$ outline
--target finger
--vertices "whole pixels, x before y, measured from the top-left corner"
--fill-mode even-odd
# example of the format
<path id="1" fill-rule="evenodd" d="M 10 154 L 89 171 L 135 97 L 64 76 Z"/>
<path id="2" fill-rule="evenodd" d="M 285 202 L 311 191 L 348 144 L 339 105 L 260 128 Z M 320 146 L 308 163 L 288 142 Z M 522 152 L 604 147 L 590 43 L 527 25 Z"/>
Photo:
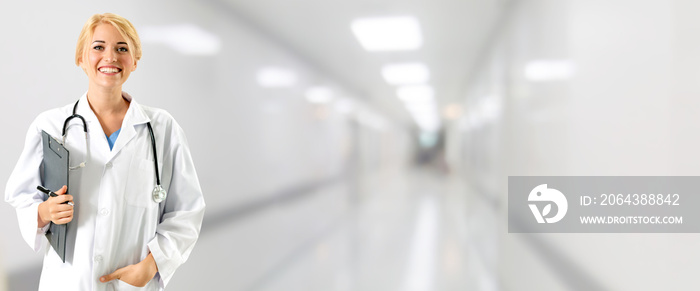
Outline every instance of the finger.
<path id="1" fill-rule="evenodd" d="M 73 215 L 73 211 L 71 210 L 67 210 L 69 211 L 62 211 L 55 214 L 54 217 L 58 219 L 69 217 L 72 217 Z"/>
<path id="2" fill-rule="evenodd" d="M 56 224 L 59 225 L 66 224 L 70 222 L 71 222 L 73 217 L 72 216 L 70 217 L 64 218 L 53 221 L 55 225 Z"/>
<path id="3" fill-rule="evenodd" d="M 71 222 L 73 218 L 72 216 L 68 216 L 70 217 L 65 217 L 54 219 L 51 221 L 55 224 L 65 224 Z"/>
<path id="4" fill-rule="evenodd" d="M 67 205 L 60 204 L 54 207 L 53 207 L 49 210 L 49 214 L 51 218 L 58 218 L 66 216 L 67 213 L 72 213 L 73 209 L 68 205 Z"/>
<path id="5" fill-rule="evenodd" d="M 100 279 L 100 281 L 104 283 L 104 282 L 108 282 L 115 279 L 120 279 L 121 269 L 119 269 L 114 272 L 110 274 L 103 276 Z"/>
<path id="6" fill-rule="evenodd" d="M 65 203 L 58 203 L 51 208 L 52 212 L 58 212 L 69 211 L 73 209 L 73 206 L 70 205 Z"/>
<path id="7" fill-rule="evenodd" d="M 61 204 L 53 208 L 50 212 L 51 217 L 59 217 L 57 218 L 68 216 L 68 215 L 72 215 L 74 211 L 72 207 L 68 205 Z"/>
<path id="8" fill-rule="evenodd" d="M 69 222 L 72 221 L 73 217 L 73 214 L 71 213 L 60 213 L 62 214 L 53 215 L 50 220 L 56 224 L 64 224 Z"/>
<path id="9" fill-rule="evenodd" d="M 67 189 L 67 187 L 65 184 L 63 187 L 56 191 L 53 192 L 57 194 L 59 195 L 62 195 L 66 193 Z"/>
<path id="10" fill-rule="evenodd" d="M 47 200 L 53 207 L 61 206 L 60 205 L 62 204 L 72 200 L 73 196 L 69 195 L 59 195 L 61 196 L 51 197 Z"/>
<path id="11" fill-rule="evenodd" d="M 62 203 L 66 202 L 71 201 L 73 200 L 73 196 L 68 194 L 64 194 L 66 195 L 61 195 L 57 197 L 54 197 L 54 201 L 57 203 Z"/>

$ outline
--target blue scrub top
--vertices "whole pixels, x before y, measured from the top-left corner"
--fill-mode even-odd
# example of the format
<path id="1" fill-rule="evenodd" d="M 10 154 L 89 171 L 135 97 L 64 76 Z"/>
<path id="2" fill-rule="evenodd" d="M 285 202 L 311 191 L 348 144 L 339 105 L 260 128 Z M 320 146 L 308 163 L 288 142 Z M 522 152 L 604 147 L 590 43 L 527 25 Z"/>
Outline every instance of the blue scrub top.
<path id="1" fill-rule="evenodd" d="M 113 133 L 112 134 L 111 136 L 107 136 L 107 140 L 111 151 L 117 138 L 120 132 L 121 128 L 119 129 Z"/>

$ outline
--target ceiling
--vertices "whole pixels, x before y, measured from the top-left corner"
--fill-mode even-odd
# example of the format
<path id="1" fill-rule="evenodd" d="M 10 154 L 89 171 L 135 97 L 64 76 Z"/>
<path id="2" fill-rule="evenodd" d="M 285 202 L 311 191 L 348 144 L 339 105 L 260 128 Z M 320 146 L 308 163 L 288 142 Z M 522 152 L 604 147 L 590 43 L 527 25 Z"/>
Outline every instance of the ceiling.
<path id="1" fill-rule="evenodd" d="M 430 70 L 430 84 L 434 89 L 439 108 L 452 103 L 462 103 L 466 92 L 466 85 L 491 32 L 504 1 L 461 0 L 241 0 L 216 0 L 218 5 L 223 5 L 243 20 L 325 74 L 341 83 L 353 94 L 374 105 L 393 120 L 413 126 L 413 121 L 396 94 L 395 87 L 386 83 L 381 75 L 381 67 L 386 64 L 410 62 L 424 62 Z M 423 36 L 423 45 L 419 50 L 394 52 L 368 52 L 363 49 L 351 31 L 350 24 L 356 18 L 377 16 L 415 16 L 420 23 Z"/>

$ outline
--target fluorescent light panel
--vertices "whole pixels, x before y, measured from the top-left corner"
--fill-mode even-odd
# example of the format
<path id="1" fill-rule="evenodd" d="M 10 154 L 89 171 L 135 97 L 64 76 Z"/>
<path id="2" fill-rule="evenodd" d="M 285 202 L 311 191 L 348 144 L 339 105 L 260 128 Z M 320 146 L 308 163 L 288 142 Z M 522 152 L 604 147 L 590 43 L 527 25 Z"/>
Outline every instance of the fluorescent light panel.
<path id="1" fill-rule="evenodd" d="M 274 67 L 267 67 L 259 70 L 257 74 L 257 81 L 260 86 L 265 87 L 269 87 L 273 88 L 278 87 L 288 87 L 292 86 L 296 83 L 297 79 L 296 75 L 293 71 L 284 68 Z"/>
<path id="2" fill-rule="evenodd" d="M 438 111 L 436 105 L 433 103 L 429 103 L 425 104 L 406 104 L 406 107 L 407 111 L 413 115 L 420 115 L 429 114 L 438 116 L 437 115 Z"/>
<path id="3" fill-rule="evenodd" d="M 221 39 L 217 35 L 203 29 L 193 24 L 180 24 L 178 25 L 148 26 L 144 27 L 139 30 L 140 39 L 145 43 L 161 43 L 166 45 L 178 52 L 185 55 L 213 55 L 218 54 L 221 49 Z"/>
<path id="4" fill-rule="evenodd" d="M 352 21 L 351 26 L 352 31 L 364 49 L 368 51 L 384 51 L 407 50 L 414 50 L 422 47 L 422 36 L 419 21 L 414 17 L 406 16 L 400 17 L 387 17 L 363 18 Z"/>
<path id="5" fill-rule="evenodd" d="M 397 91 L 398 98 L 405 102 L 414 102 L 427 101 L 432 100 L 434 95 L 434 91 L 432 87 L 428 85 L 412 85 L 410 86 L 403 86 L 398 88 Z"/>
<path id="6" fill-rule="evenodd" d="M 341 113 L 346 114 L 351 113 L 355 108 L 354 102 L 347 98 L 343 98 L 338 100 L 334 103 L 334 106 L 335 110 Z"/>
<path id="7" fill-rule="evenodd" d="M 553 81 L 570 79 L 575 74 L 575 66 L 572 60 L 536 60 L 528 63 L 525 69 L 525 77 L 531 81 Z"/>
<path id="8" fill-rule="evenodd" d="M 419 63 L 407 63 L 405 64 L 400 64 L 386 65 L 382 67 L 382 75 L 388 84 L 395 85 L 420 84 L 426 83 L 429 79 L 429 71 L 426 65 Z"/>
<path id="9" fill-rule="evenodd" d="M 327 87 L 323 87 L 319 86 L 320 87 L 312 87 L 306 90 L 305 96 L 307 100 L 311 103 L 327 103 L 333 100 L 333 91 Z"/>
<path id="10" fill-rule="evenodd" d="M 430 132 L 434 132 L 438 131 L 441 125 L 440 119 L 436 116 L 426 115 L 413 115 L 413 117 L 417 125 L 424 131 Z"/>
<path id="11" fill-rule="evenodd" d="M 437 131 L 440 127 L 440 121 L 439 114 L 436 102 L 434 98 L 434 91 L 432 87 L 427 85 L 415 85 L 413 86 L 404 86 L 397 89 L 397 94 L 402 101 L 403 101 L 406 108 L 413 118 L 418 126 L 420 128 L 424 131 L 431 132 Z"/>

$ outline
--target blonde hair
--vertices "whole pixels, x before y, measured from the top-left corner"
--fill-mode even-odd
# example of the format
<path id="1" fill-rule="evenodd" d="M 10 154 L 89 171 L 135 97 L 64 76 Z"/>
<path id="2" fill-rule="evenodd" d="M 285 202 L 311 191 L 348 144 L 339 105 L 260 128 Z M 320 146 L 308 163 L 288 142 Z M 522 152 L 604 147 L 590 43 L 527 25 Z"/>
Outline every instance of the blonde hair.
<path id="1" fill-rule="evenodd" d="M 112 13 L 105 13 L 103 14 L 96 14 L 90 17 L 84 25 L 78 39 L 76 48 L 75 61 L 76 65 L 80 66 L 80 61 L 84 55 L 94 34 L 95 27 L 103 23 L 112 24 L 126 41 L 129 48 L 129 52 L 135 62 L 141 59 L 142 54 L 141 43 L 139 37 L 133 24 L 123 17 Z"/>

